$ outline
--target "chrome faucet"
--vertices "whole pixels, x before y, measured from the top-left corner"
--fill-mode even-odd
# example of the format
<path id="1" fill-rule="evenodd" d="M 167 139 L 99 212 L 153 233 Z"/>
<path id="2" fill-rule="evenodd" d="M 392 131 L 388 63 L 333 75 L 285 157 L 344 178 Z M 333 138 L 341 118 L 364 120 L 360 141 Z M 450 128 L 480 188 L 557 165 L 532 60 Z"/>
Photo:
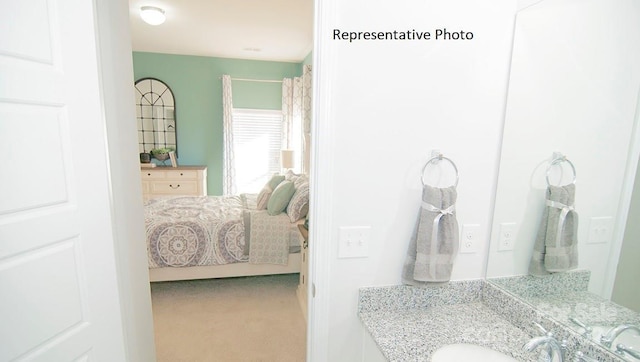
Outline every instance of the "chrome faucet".
<path id="1" fill-rule="evenodd" d="M 602 336 L 600 340 L 602 344 L 609 348 L 611 347 L 614 341 L 619 335 L 627 330 L 631 330 L 636 332 L 640 335 L 640 329 L 636 326 L 627 324 L 623 324 L 609 330 L 606 335 Z"/>
<path id="2" fill-rule="evenodd" d="M 593 329 L 581 321 L 574 317 L 569 317 L 569 320 L 578 326 L 584 329 L 583 336 L 584 336 L 590 339 Z"/>
<path id="3" fill-rule="evenodd" d="M 564 343 L 560 343 L 550 332 L 543 336 L 535 337 L 530 340 L 522 347 L 526 350 L 530 352 L 534 351 L 538 346 L 543 345 L 547 348 L 547 352 L 551 361 L 553 361 L 553 357 L 555 354 L 558 358 L 557 362 L 564 362 L 565 347 Z"/>
<path id="4" fill-rule="evenodd" d="M 640 359 L 640 351 L 638 351 L 630 347 L 628 347 L 622 344 L 618 344 L 616 347 L 616 352 L 624 357 L 625 353 L 626 353 L 637 359 Z"/>

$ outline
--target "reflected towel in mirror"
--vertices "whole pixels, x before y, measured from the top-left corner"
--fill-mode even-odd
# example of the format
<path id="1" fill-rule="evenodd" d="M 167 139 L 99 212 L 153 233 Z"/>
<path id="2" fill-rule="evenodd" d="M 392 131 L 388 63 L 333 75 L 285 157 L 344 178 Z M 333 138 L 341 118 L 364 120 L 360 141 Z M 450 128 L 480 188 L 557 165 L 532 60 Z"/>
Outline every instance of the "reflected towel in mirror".
<path id="1" fill-rule="evenodd" d="M 546 194 L 546 202 L 540 226 L 535 241 L 533 254 L 529 266 L 529 274 L 534 275 L 545 275 L 555 272 L 562 272 L 577 268 L 578 264 L 577 234 L 578 216 L 574 209 L 575 195 L 575 183 L 562 186 L 548 186 Z"/>

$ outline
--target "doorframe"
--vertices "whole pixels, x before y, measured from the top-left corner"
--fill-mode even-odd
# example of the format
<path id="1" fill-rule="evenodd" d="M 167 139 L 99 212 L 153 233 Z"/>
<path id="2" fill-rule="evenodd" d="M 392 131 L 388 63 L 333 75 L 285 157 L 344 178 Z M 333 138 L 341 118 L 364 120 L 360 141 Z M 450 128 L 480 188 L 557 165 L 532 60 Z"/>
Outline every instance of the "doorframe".
<path id="1" fill-rule="evenodd" d="M 335 67 L 335 57 L 330 43 L 331 39 L 324 36 L 326 29 L 331 29 L 331 23 L 337 18 L 335 1 L 324 1 L 314 0 L 313 87 L 312 107 L 313 113 L 311 129 L 311 155 L 310 184 L 311 188 L 309 218 L 309 281 L 307 293 L 309 302 L 307 333 L 307 361 L 327 361 L 329 349 L 330 283 L 330 260 L 332 253 L 333 237 L 332 233 L 333 187 L 334 171 L 333 164 L 335 144 L 334 129 L 331 119 L 333 119 L 333 110 L 331 100 L 331 82 Z"/>
<path id="2" fill-rule="evenodd" d="M 331 76 L 335 67 L 335 58 L 329 44 L 331 40 L 322 36 L 336 18 L 336 10 L 335 1 L 324 1 L 314 0 L 313 86 L 312 106 L 310 183 L 309 234 L 309 281 L 308 288 L 307 361 L 328 361 L 329 339 L 329 317 L 330 297 L 329 292 L 331 247 L 332 233 L 332 183 L 334 172 L 332 162 L 334 145 L 333 128 L 330 120 L 333 114 L 330 95 L 331 85 Z M 120 286 L 123 296 L 134 298 L 142 294 Z M 119 261 L 125 264 L 134 262 L 119 254 Z M 103 76 L 108 76 L 112 70 L 103 70 Z M 110 74 L 114 77 L 124 77 L 124 74 Z M 125 308 L 132 300 L 123 300 Z M 104 14 L 98 14 L 99 18 Z M 326 242 L 315 242 L 319 240 Z"/>
<path id="3" fill-rule="evenodd" d="M 116 261 L 116 272 L 120 301 L 120 317 L 123 326 L 125 351 L 128 361 L 152 361 L 156 359 L 156 353 L 146 248 L 144 243 L 132 242 L 141 240 L 145 237 L 141 184 L 130 181 L 139 179 L 139 161 L 130 155 L 136 155 L 138 151 L 136 129 L 131 119 L 135 119 L 135 108 L 131 101 L 133 94 L 133 67 L 129 18 L 129 5 L 127 0 L 117 0 L 105 1 L 91 0 L 94 11 L 94 29 L 98 62 L 97 72 L 102 108 L 102 120 L 104 124 L 105 142 L 110 193 L 110 212 L 112 219 L 113 243 Z"/>
<path id="4" fill-rule="evenodd" d="M 616 277 L 618 263 L 624 240 L 624 236 L 632 197 L 634 192 L 635 178 L 640 157 L 640 88 L 639 86 L 636 98 L 637 99 L 632 132 L 623 184 L 618 205 L 617 217 L 615 221 L 613 237 L 606 270 L 605 283 L 601 292 L 604 298 L 611 299 Z"/>

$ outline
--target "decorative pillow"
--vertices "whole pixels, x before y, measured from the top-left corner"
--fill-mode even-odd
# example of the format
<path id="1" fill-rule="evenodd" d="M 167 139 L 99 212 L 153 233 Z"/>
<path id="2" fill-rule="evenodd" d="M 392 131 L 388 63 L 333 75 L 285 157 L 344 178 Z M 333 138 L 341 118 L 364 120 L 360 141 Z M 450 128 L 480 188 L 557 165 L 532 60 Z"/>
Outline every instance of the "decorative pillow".
<path id="1" fill-rule="evenodd" d="M 296 188 L 299 188 L 302 183 L 308 183 L 308 176 L 304 174 L 295 174 L 292 170 L 288 170 L 285 174 L 285 180 L 288 180 L 293 182 Z"/>
<path id="2" fill-rule="evenodd" d="M 285 178 L 286 180 L 290 180 L 294 177 L 298 176 L 298 174 L 296 174 L 290 169 L 288 170 L 287 170 L 285 174 Z"/>
<path id="3" fill-rule="evenodd" d="M 295 192 L 295 187 L 293 182 L 285 180 L 280 183 L 275 189 L 269 198 L 268 202 L 267 209 L 268 214 L 273 216 L 282 213 L 287 207 L 292 197 Z"/>
<path id="4" fill-rule="evenodd" d="M 308 182 L 304 182 L 297 188 L 288 205 L 286 211 L 292 223 L 297 221 L 303 218 L 307 215 L 309 208 L 309 186 Z"/>
<path id="5" fill-rule="evenodd" d="M 260 192 L 257 197 L 257 204 L 256 208 L 259 210 L 267 209 L 268 202 L 270 197 L 275 189 L 281 182 L 285 180 L 285 176 L 281 175 L 274 175 L 267 183 Z"/>

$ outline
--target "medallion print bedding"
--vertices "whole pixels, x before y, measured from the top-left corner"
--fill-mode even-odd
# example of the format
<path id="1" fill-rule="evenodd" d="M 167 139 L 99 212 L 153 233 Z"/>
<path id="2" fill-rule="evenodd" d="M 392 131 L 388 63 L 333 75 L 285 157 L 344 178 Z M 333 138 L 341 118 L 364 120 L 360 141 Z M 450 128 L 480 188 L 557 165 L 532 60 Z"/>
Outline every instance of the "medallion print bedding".
<path id="1" fill-rule="evenodd" d="M 218 265 L 254 261 L 281 264 L 286 264 L 292 237 L 291 224 L 285 214 L 269 217 L 269 223 L 273 222 L 278 233 L 270 235 L 264 242 L 255 238 L 257 231 L 252 235 L 250 225 L 245 226 L 242 213 L 263 213 L 267 211 L 256 210 L 255 195 L 243 194 L 235 196 L 172 197 L 149 200 L 145 205 L 145 221 L 149 264 L 150 268 L 199 266 L 208 265 Z M 251 252 L 245 254 L 245 239 L 264 247 L 264 243 L 271 243 L 269 249 L 280 250 L 281 254 L 271 260 L 251 258 Z M 281 221 L 287 219 L 286 225 Z"/>

